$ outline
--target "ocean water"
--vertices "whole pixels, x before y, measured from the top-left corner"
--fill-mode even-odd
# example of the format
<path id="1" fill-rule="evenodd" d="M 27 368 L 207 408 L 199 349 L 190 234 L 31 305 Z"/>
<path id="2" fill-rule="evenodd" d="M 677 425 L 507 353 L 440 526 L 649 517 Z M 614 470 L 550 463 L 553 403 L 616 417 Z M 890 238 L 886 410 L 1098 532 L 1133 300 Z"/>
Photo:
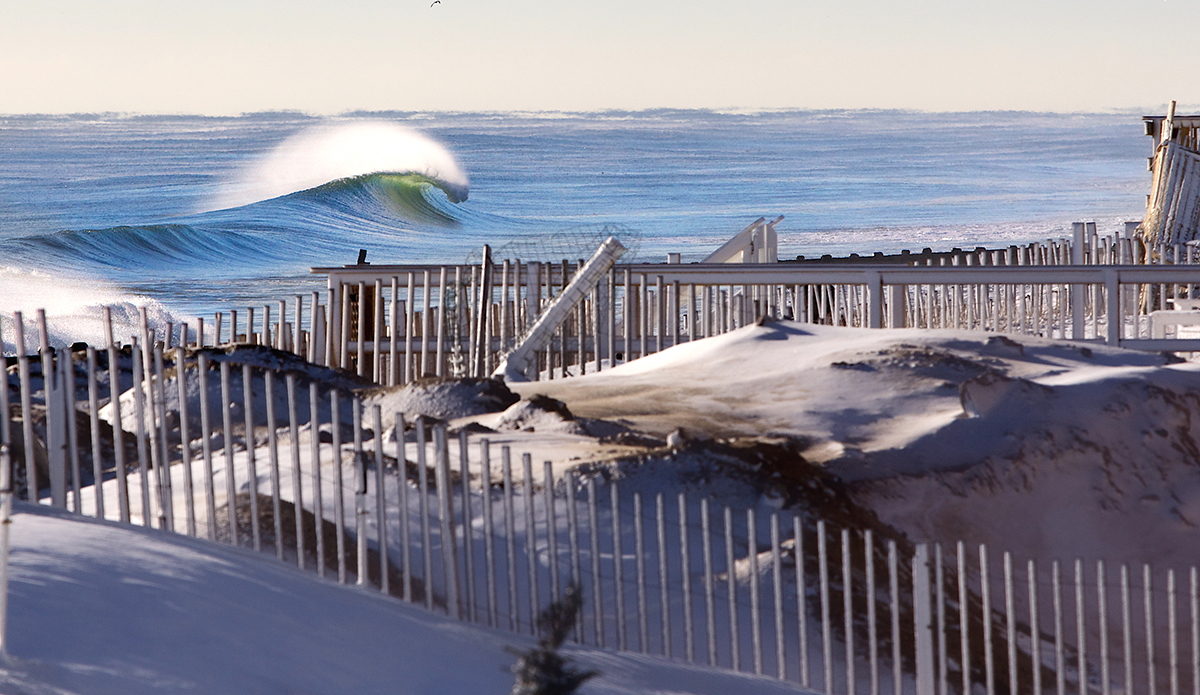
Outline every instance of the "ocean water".
<path id="1" fill-rule="evenodd" d="M 325 286 L 308 268 L 353 263 L 361 247 L 372 263 L 464 262 L 489 243 L 500 257 L 548 260 L 586 256 L 602 236 L 613 232 L 647 262 L 678 250 L 687 262 L 701 259 L 755 218 L 779 216 L 780 257 L 1016 243 L 1068 235 L 1071 221 L 1094 220 L 1107 233 L 1142 215 L 1149 180 L 1144 163 L 1151 150 L 1137 114 L 938 113 L 821 111 L 722 112 L 671 110 L 569 114 L 471 113 L 372 113 L 323 118 L 281 112 L 230 117 L 88 115 L 0 117 L 0 314 L 40 307 L 64 316 L 94 314 L 96 303 L 150 303 L 161 316 L 187 317 L 257 304 Z"/>

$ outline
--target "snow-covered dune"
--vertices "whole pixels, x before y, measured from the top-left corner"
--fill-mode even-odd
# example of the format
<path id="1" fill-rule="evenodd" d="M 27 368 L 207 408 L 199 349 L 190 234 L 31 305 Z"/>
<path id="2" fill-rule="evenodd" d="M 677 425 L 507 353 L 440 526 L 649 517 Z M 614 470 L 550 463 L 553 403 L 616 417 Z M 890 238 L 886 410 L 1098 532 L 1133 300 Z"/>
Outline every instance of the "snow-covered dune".
<path id="1" fill-rule="evenodd" d="M 259 693 L 402 694 L 505 693 L 513 686 L 509 666 L 516 660 L 504 647 L 530 648 L 532 639 L 456 622 L 389 598 L 323 581 L 257 554 L 171 534 L 90 520 L 41 507 L 18 504 L 12 527 L 12 578 L 10 587 L 9 660 L 0 664 L 0 693 L 33 695 L 174 693 L 247 695 Z M 581 649 L 567 651 L 582 667 L 601 670 L 603 674 L 583 687 L 580 693 L 743 693 L 758 695 L 798 691 L 778 681 L 632 655 Z"/>
<path id="2" fill-rule="evenodd" d="M 799 442 L 803 457 L 848 482 L 852 499 L 916 540 L 988 542 L 1033 558 L 1092 557 L 1177 564 L 1190 563 L 1200 552 L 1194 528 L 1200 524 L 1200 365 L 1102 345 L 975 332 L 849 329 L 780 322 L 753 326 L 708 340 L 683 345 L 594 376 L 513 387 L 525 396 L 539 392 L 564 401 L 576 415 L 622 419 L 640 428 L 664 434 L 678 427 L 702 436 L 729 437 L 788 436 Z"/>

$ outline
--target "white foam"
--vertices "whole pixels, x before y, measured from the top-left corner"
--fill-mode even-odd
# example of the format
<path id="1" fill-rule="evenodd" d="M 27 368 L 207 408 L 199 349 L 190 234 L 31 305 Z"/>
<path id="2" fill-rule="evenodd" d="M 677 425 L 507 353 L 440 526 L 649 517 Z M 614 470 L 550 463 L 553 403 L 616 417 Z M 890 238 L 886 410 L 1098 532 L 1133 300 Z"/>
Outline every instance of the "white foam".
<path id="1" fill-rule="evenodd" d="M 466 199 L 469 186 L 468 179 L 452 155 L 444 146 L 416 130 L 387 122 L 357 122 L 345 124 L 317 126 L 290 137 L 269 153 L 248 165 L 209 202 L 207 209 L 231 208 L 312 188 L 339 179 L 376 173 L 417 173 L 441 180 L 454 190 L 457 198 Z"/>
<path id="2" fill-rule="evenodd" d="M 36 351 L 38 344 L 36 313 L 38 309 L 46 310 L 47 327 L 52 347 L 64 347 L 81 340 L 99 346 L 104 342 L 103 307 L 111 307 L 114 336 L 119 341 L 126 342 L 140 331 L 140 308 L 146 307 L 150 326 L 161 334 L 170 322 L 179 321 L 159 303 L 150 298 L 127 293 L 96 279 L 53 276 L 43 272 L 0 266 L 0 343 L 5 354 L 15 354 L 14 311 L 23 314 L 26 350 Z"/>

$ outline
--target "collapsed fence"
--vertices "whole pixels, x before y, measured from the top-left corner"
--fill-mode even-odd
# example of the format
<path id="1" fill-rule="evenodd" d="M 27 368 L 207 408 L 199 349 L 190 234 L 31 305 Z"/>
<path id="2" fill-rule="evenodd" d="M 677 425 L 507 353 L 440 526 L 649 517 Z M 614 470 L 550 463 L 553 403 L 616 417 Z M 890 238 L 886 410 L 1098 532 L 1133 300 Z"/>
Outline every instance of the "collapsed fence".
<path id="1" fill-rule="evenodd" d="M 83 514 L 252 548 L 339 582 L 358 584 L 460 619 L 514 632 L 533 632 L 538 610 L 574 583 L 585 601 L 575 638 L 580 644 L 652 654 L 777 677 L 832 694 L 931 693 L 1147 693 L 1200 691 L 1200 609 L 1196 571 L 1108 564 L 1103 561 L 1039 564 L 982 546 L 914 544 L 884 527 L 830 522 L 805 509 L 781 509 L 754 503 L 741 510 L 687 490 L 665 491 L 615 469 L 559 471 L 468 432 L 384 412 L 343 375 L 271 352 L 174 348 L 140 340 L 130 346 L 17 355 L 17 403 L 0 388 L 0 443 L 12 448 L 18 495 Z"/>

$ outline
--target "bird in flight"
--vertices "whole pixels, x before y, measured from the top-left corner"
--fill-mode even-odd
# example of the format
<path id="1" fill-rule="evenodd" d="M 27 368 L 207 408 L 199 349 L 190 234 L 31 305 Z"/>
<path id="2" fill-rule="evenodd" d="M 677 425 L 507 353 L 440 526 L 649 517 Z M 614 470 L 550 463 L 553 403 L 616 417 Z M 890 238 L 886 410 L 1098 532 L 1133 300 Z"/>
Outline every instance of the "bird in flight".
<path id="1" fill-rule="evenodd" d="M 441 0 L 435 0 L 431 3 L 430 7 L 432 7 L 437 4 L 441 4 Z"/>

